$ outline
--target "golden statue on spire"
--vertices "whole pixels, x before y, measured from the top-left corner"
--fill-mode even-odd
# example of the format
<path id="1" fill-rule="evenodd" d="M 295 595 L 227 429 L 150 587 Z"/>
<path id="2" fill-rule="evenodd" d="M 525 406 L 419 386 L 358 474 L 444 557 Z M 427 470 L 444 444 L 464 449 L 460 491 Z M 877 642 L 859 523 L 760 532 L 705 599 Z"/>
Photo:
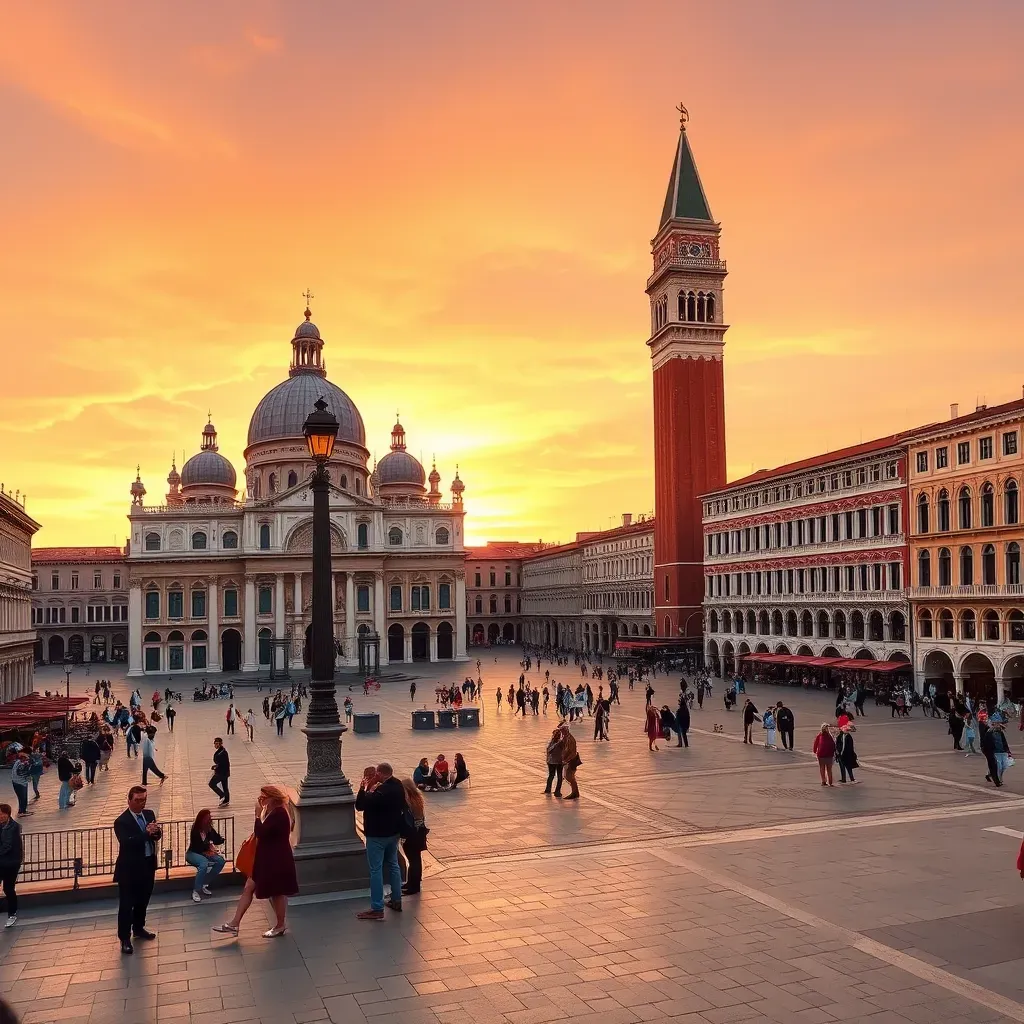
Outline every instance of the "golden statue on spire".
<path id="1" fill-rule="evenodd" d="M 680 115 L 680 125 L 681 131 L 685 131 L 685 126 L 689 119 L 688 111 L 681 101 L 676 108 Z"/>

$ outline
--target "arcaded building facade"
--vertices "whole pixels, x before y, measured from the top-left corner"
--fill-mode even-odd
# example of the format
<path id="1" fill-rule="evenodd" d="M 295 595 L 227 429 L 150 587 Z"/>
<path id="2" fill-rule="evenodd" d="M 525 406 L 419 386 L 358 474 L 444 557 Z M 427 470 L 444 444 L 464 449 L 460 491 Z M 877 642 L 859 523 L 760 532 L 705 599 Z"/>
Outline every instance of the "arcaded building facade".
<path id="1" fill-rule="evenodd" d="M 292 339 L 289 375 L 257 403 L 249 424 L 243 495 L 240 499 L 234 466 L 220 451 L 212 422 L 203 427 L 200 451 L 168 476 L 167 496 L 157 505 L 147 504 L 140 474 L 132 486 L 129 557 L 129 674 L 233 672 L 307 664 L 312 592 L 312 496 L 307 482 L 314 467 L 303 434 L 303 422 L 321 396 L 340 423 L 337 441 L 328 467 L 331 475 L 332 597 L 338 665 L 357 666 L 361 639 L 378 638 L 381 663 L 465 659 L 466 622 L 463 484 L 456 470 L 448 501 L 443 499 L 436 465 L 429 474 L 407 450 L 404 426 L 395 422 L 389 452 L 372 468 L 362 417 L 349 396 L 327 378 L 322 339 L 308 308 Z"/>
<path id="2" fill-rule="evenodd" d="M 31 540 L 41 526 L 26 513 L 24 500 L 16 491 L 13 495 L 0 488 L 0 704 L 33 691 L 33 661 L 35 634 L 31 620 L 32 575 L 31 570 Z"/>
<path id="3" fill-rule="evenodd" d="M 513 542 L 488 542 L 485 546 L 466 549 L 466 590 L 468 643 L 473 646 L 516 643 L 522 643 L 522 559 L 544 548 L 542 543 L 528 544 Z"/>
<path id="4" fill-rule="evenodd" d="M 989 408 L 985 407 L 919 431 L 909 449 L 912 516 L 911 546 L 912 584 L 910 592 L 915 632 L 915 665 L 919 679 L 944 691 L 951 687 L 993 700 L 1007 694 L 1024 701 L 1024 587 L 1021 576 L 1021 550 L 1024 545 L 1024 528 L 1021 524 L 1021 489 L 1024 484 L 1024 399 Z"/>
<path id="5" fill-rule="evenodd" d="M 128 662 L 128 576 L 126 552 L 118 547 L 35 548 L 32 553 L 32 620 L 36 631 L 35 660 L 42 664 L 61 664 L 66 656 L 77 663 Z"/>

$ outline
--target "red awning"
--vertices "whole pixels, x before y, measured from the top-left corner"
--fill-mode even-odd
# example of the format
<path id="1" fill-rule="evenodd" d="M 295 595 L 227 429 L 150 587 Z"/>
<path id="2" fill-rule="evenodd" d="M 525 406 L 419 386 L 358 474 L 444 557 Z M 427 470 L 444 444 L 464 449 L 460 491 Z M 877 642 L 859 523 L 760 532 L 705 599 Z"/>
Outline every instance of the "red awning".
<path id="1" fill-rule="evenodd" d="M 867 671 L 879 672 L 886 673 L 904 670 L 911 670 L 912 666 L 909 662 L 878 661 L 867 667 Z"/>
<path id="2" fill-rule="evenodd" d="M 841 665 L 844 659 L 836 657 L 813 657 L 806 660 L 808 666 L 819 668 L 830 667 L 835 667 Z"/>

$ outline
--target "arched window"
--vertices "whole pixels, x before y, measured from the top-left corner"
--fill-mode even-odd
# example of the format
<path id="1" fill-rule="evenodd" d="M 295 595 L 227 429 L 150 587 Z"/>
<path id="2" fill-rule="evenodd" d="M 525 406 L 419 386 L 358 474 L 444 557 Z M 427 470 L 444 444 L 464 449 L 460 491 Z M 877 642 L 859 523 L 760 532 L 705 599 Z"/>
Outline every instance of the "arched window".
<path id="1" fill-rule="evenodd" d="M 919 622 L 918 635 L 923 638 L 930 638 L 933 634 L 933 626 L 932 615 L 929 609 L 923 609 L 919 616 Z"/>
<path id="2" fill-rule="evenodd" d="M 717 611 L 711 610 L 708 620 L 709 624 L 709 631 L 716 634 L 719 630 L 719 619 Z"/>
<path id="3" fill-rule="evenodd" d="M 991 483 L 985 483 L 981 489 L 980 496 L 981 506 L 980 510 L 981 518 L 981 527 L 994 526 L 994 491 Z"/>
<path id="4" fill-rule="evenodd" d="M 1015 480 L 1009 478 L 1004 485 L 1004 521 L 1006 525 L 1013 525 L 1019 523 L 1019 495 L 1018 486 Z"/>
<path id="5" fill-rule="evenodd" d="M 960 586 L 966 586 L 973 585 L 973 551 L 971 547 L 966 546 L 961 548 L 960 555 Z"/>
<path id="6" fill-rule="evenodd" d="M 801 617 L 801 635 L 805 637 L 813 636 L 813 617 L 809 611 L 804 611 Z"/>
<path id="7" fill-rule="evenodd" d="M 678 321 L 684 321 L 687 319 L 686 314 L 686 293 L 681 291 L 678 293 L 677 304 Z"/>
<path id="8" fill-rule="evenodd" d="M 965 486 L 960 489 L 958 496 L 958 525 L 960 529 L 970 529 L 972 524 L 972 516 L 971 512 L 972 506 L 970 489 Z"/>
<path id="9" fill-rule="evenodd" d="M 770 631 L 770 623 L 767 611 L 762 611 L 759 616 L 758 623 L 758 633 L 762 635 L 768 635 Z"/>
<path id="10" fill-rule="evenodd" d="M 706 297 L 706 320 L 709 324 L 715 322 L 715 297 L 713 293 L 708 293 Z"/>
<path id="11" fill-rule="evenodd" d="M 930 564 L 930 552 L 926 549 L 919 551 L 918 562 L 918 586 L 923 587 L 927 587 L 931 586 Z"/>
<path id="12" fill-rule="evenodd" d="M 924 534 L 929 532 L 929 503 L 927 494 L 923 493 L 919 495 L 917 502 L 917 523 L 918 533 Z"/>
<path id="13" fill-rule="evenodd" d="M 757 630 L 757 623 L 755 613 L 752 611 L 748 611 L 746 618 L 747 625 L 746 630 L 748 634 L 756 634 Z"/>
<path id="14" fill-rule="evenodd" d="M 954 622 L 952 612 L 947 609 L 943 609 L 938 615 L 939 637 L 942 639 L 953 639 Z"/>
<path id="15" fill-rule="evenodd" d="M 277 477 L 275 472 L 270 472 L 268 479 L 268 493 L 275 493 L 277 489 Z"/>
<path id="16" fill-rule="evenodd" d="M 475 614 L 482 614 L 483 605 L 481 596 L 475 599 Z"/>
<path id="17" fill-rule="evenodd" d="M 705 322 L 705 295 L 701 290 L 697 295 L 697 322 Z"/>
<path id="18" fill-rule="evenodd" d="M 950 518 L 949 495 L 947 489 L 941 489 L 938 495 L 937 502 L 937 529 L 944 532 L 950 530 Z"/>
<path id="19" fill-rule="evenodd" d="M 773 635 L 782 635 L 783 631 L 783 619 L 781 611 L 777 610 L 773 612 L 772 619 L 772 631 Z"/>
<path id="20" fill-rule="evenodd" d="M 983 585 L 992 586 L 996 584 L 996 557 L 995 548 L 993 544 L 988 544 L 983 547 L 982 554 L 982 581 Z"/>
<path id="21" fill-rule="evenodd" d="M 687 320 L 692 321 L 696 321 L 696 297 L 693 292 L 689 292 L 687 296 Z"/>
<path id="22" fill-rule="evenodd" d="M 444 527 L 439 527 L 435 533 L 435 541 L 437 545 L 448 545 L 450 538 L 449 531 Z"/>
<path id="23" fill-rule="evenodd" d="M 289 471 L 287 479 L 287 485 L 289 489 L 298 485 L 298 477 L 296 471 Z"/>
<path id="24" fill-rule="evenodd" d="M 890 639 L 894 642 L 904 642 L 906 638 L 906 621 L 902 613 L 898 611 L 894 611 L 891 615 L 890 620 Z"/>
<path id="25" fill-rule="evenodd" d="M 961 614 L 961 638 L 965 640 L 976 640 L 976 617 L 973 610 L 967 609 Z"/>
<path id="26" fill-rule="evenodd" d="M 259 526 L 259 548 L 265 550 L 270 548 L 271 544 L 271 529 L 269 524 L 264 523 Z"/>
<path id="27" fill-rule="evenodd" d="M 945 587 L 951 586 L 951 554 L 948 548 L 941 548 L 938 553 L 938 586 Z"/>
<path id="28" fill-rule="evenodd" d="M 355 492 L 357 495 L 361 495 L 361 478 L 357 476 L 355 479 Z"/>
<path id="29" fill-rule="evenodd" d="M 388 539 L 390 545 L 401 545 L 403 538 L 402 530 L 398 526 L 394 526 L 389 530 Z"/>
<path id="30" fill-rule="evenodd" d="M 360 549 L 368 549 L 368 524 L 364 523 L 360 523 L 357 527 L 357 547 Z"/>
<path id="31" fill-rule="evenodd" d="M 857 640 L 864 640 L 864 621 L 863 614 L 859 611 L 854 611 L 851 616 L 851 638 Z"/>
<path id="32" fill-rule="evenodd" d="M 197 531 L 192 534 L 191 541 L 192 550 L 205 550 L 207 547 L 207 536 L 205 532 Z"/>
<path id="33" fill-rule="evenodd" d="M 730 611 L 724 611 L 722 618 L 722 631 L 729 634 L 732 630 L 732 617 Z"/>
<path id="34" fill-rule="evenodd" d="M 873 641 L 879 641 L 883 640 L 883 619 L 881 613 L 877 611 L 874 611 L 869 614 L 868 621 L 868 629 L 869 639 Z"/>
<path id="35" fill-rule="evenodd" d="M 497 604 L 497 599 L 496 595 L 491 595 L 489 599 L 489 610 L 490 614 L 496 614 L 498 609 Z"/>
<path id="36" fill-rule="evenodd" d="M 237 533 L 229 530 L 224 532 L 222 535 L 222 548 L 227 549 L 236 549 L 238 545 Z"/>
<path id="37" fill-rule="evenodd" d="M 1018 542 L 1010 542 L 1006 548 L 1006 578 L 1005 583 L 1008 585 L 1019 585 L 1021 581 L 1020 566 L 1021 562 L 1020 557 L 1020 546 Z"/>
<path id="38" fill-rule="evenodd" d="M 145 537 L 145 551 L 159 551 L 161 546 L 159 533 L 147 533 Z"/>
<path id="39" fill-rule="evenodd" d="M 340 477 L 340 485 L 343 490 L 348 490 L 348 482 L 347 475 L 343 473 Z"/>
<path id="40" fill-rule="evenodd" d="M 144 643 L 160 643 L 161 639 L 159 633 L 150 631 L 146 634 L 144 639 Z"/>
<path id="41" fill-rule="evenodd" d="M 818 637 L 829 637 L 830 623 L 828 612 L 822 611 L 818 613 Z"/>
<path id="42" fill-rule="evenodd" d="M 797 619 L 795 611 L 789 611 L 786 616 L 786 635 L 793 637 L 797 636 Z"/>
<path id="43" fill-rule="evenodd" d="M 990 609 L 984 613 L 983 619 L 984 625 L 984 639 L 987 641 L 998 641 L 1000 637 L 1000 632 L 999 617 L 997 612 Z"/>
<path id="44" fill-rule="evenodd" d="M 838 639 L 846 639 L 846 618 L 845 613 L 838 610 L 835 614 L 833 623 L 834 633 L 834 637 Z"/>
<path id="45" fill-rule="evenodd" d="M 254 474 L 251 483 L 251 494 L 254 499 L 259 499 L 261 492 L 260 480 L 258 476 Z"/>
<path id="46" fill-rule="evenodd" d="M 504 610 L 506 614 L 511 613 L 512 609 L 512 600 L 510 595 L 505 595 L 504 600 Z"/>
<path id="47" fill-rule="evenodd" d="M 1024 613 L 1015 609 L 1010 612 L 1007 619 L 1008 623 L 1009 639 L 1012 641 L 1024 641 Z"/>

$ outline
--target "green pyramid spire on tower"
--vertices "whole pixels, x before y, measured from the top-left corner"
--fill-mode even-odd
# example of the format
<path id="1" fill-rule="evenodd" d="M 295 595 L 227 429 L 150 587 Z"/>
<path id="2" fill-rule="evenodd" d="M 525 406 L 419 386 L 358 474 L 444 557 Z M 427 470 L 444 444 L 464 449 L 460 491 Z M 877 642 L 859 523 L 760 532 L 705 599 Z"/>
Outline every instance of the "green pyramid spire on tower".
<path id="1" fill-rule="evenodd" d="M 659 227 L 659 231 L 671 219 L 681 218 L 714 222 L 696 167 L 692 152 L 689 145 L 685 126 L 688 120 L 688 113 L 680 103 L 680 132 Z"/>

